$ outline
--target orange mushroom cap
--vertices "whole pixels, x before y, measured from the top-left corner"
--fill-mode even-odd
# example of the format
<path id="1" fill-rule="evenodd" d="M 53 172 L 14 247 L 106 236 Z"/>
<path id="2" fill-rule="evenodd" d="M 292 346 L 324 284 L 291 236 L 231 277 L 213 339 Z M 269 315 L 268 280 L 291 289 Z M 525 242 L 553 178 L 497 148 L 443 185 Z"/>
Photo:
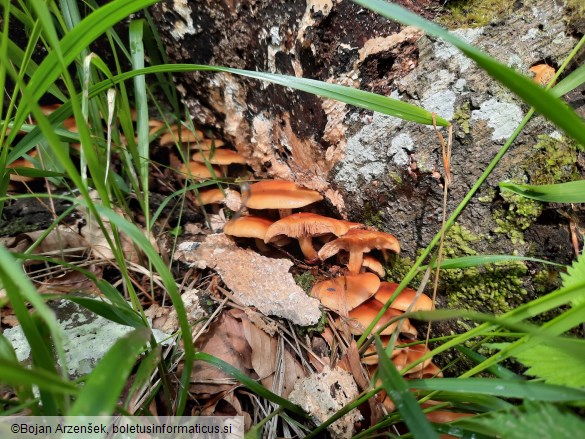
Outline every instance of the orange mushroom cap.
<path id="1" fill-rule="evenodd" d="M 423 369 L 414 372 L 410 371 L 406 374 L 405 378 L 410 379 L 433 378 L 440 377 L 444 377 L 441 369 L 431 361 Z"/>
<path id="2" fill-rule="evenodd" d="M 250 185 L 248 191 L 248 195 L 244 203 L 245 206 L 252 209 L 289 209 L 300 208 L 312 203 L 322 200 L 323 198 L 317 191 L 301 188 L 291 181 L 279 180 L 265 180 Z"/>
<path id="3" fill-rule="evenodd" d="M 185 127 L 180 128 L 176 125 L 171 125 L 170 130 L 162 135 L 159 140 L 161 146 L 171 145 L 177 143 L 190 143 L 199 140 L 203 139 L 203 134 L 201 131 L 197 130 L 194 132 Z"/>
<path id="4" fill-rule="evenodd" d="M 348 316 L 350 320 L 349 323 L 350 332 L 355 335 L 361 335 L 374 319 L 381 310 L 383 305 L 375 299 L 370 299 L 351 311 Z M 401 311 L 389 308 L 371 331 L 376 333 L 392 319 L 403 314 Z M 411 325 L 409 320 L 405 318 L 402 321 L 400 333 L 404 334 L 408 334 L 409 338 L 416 337 L 417 333 L 416 329 Z M 396 328 L 400 321 L 396 321 L 384 329 L 380 335 L 390 335 Z"/>
<path id="5" fill-rule="evenodd" d="M 324 260 L 336 254 L 341 250 L 349 251 L 350 255 L 348 266 L 350 273 L 358 273 L 362 265 L 363 259 L 363 253 L 376 249 L 384 250 L 389 249 L 399 254 L 400 248 L 398 241 L 393 235 L 383 232 L 360 229 L 351 229 L 344 235 L 324 245 L 318 253 L 319 259 Z"/>
<path id="6" fill-rule="evenodd" d="M 394 300 L 391 304 L 391 307 L 406 312 L 415 299 L 417 291 L 406 287 Z M 382 303 L 385 304 L 395 292 L 398 286 L 396 283 L 382 282 L 379 289 L 376 293 L 375 298 Z M 416 300 L 410 311 L 428 311 L 433 309 L 433 304 L 431 299 L 426 295 L 421 293 L 421 294 Z"/>
<path id="7" fill-rule="evenodd" d="M 263 240 L 269 227 L 272 225 L 272 221 L 261 217 L 251 216 L 243 216 L 231 220 L 226 223 L 224 227 L 224 233 L 228 235 L 237 237 L 256 238 Z"/>
<path id="8" fill-rule="evenodd" d="M 547 85 L 554 76 L 556 72 L 554 68 L 546 64 L 541 64 L 533 66 L 529 70 L 535 74 L 533 81 L 541 85 Z"/>
<path id="9" fill-rule="evenodd" d="M 265 241 L 267 243 L 282 235 L 298 239 L 303 254 L 307 260 L 318 260 L 318 255 L 313 246 L 312 239 L 314 237 L 326 234 L 333 234 L 337 236 L 343 235 L 349 230 L 349 226 L 344 222 L 331 218 L 312 213 L 300 212 L 283 218 L 273 224 L 268 230 L 266 234 Z"/>
<path id="10" fill-rule="evenodd" d="M 319 299 L 324 306 L 341 315 L 347 316 L 349 312 L 371 298 L 379 286 L 380 282 L 377 276 L 371 273 L 364 273 L 362 274 L 342 276 L 316 283 L 312 289 L 310 295 Z"/>
<path id="11" fill-rule="evenodd" d="M 22 157 L 15 160 L 5 167 L 13 169 L 16 168 L 26 168 L 35 169 L 35 164 L 23 157 Z M 15 170 L 15 173 L 10 173 L 9 177 L 11 181 L 26 182 L 33 181 L 35 177 L 31 177 L 17 174 Z M 29 156 L 33 158 L 37 156 L 37 149 L 35 148 L 28 153 Z"/>
<path id="12" fill-rule="evenodd" d="M 368 255 L 364 255 L 362 265 L 362 267 L 366 268 L 378 275 L 381 279 L 385 276 L 385 272 L 384 267 L 377 259 L 373 257 Z"/>
<path id="13" fill-rule="evenodd" d="M 207 162 L 213 164 L 221 165 L 240 164 L 246 164 L 246 160 L 245 157 L 235 151 L 227 149 L 218 149 L 213 151 L 213 154 L 209 151 L 201 151 L 197 152 L 192 155 L 192 160 L 203 163 Z"/>
<path id="14" fill-rule="evenodd" d="M 362 358 L 362 362 L 367 365 L 375 365 L 379 363 L 379 359 L 376 347 L 374 343 L 371 343 L 366 349 Z M 391 338 L 391 335 L 380 336 L 383 347 L 386 349 Z M 403 350 L 403 348 L 394 348 L 389 358 L 393 359 L 397 357 Z M 398 339 L 397 344 L 401 344 L 403 342 Z"/>
<path id="15" fill-rule="evenodd" d="M 183 163 L 179 169 L 181 173 L 183 178 L 189 177 L 200 180 L 218 177 L 222 177 L 221 170 L 213 166 L 214 173 L 212 174 L 209 170 L 205 164 L 200 163 L 193 161 L 188 163 L 188 167 Z"/>
<path id="16" fill-rule="evenodd" d="M 196 205 L 203 205 L 214 204 L 222 202 L 226 198 L 225 192 L 218 188 L 200 191 L 198 196 L 195 202 Z"/>

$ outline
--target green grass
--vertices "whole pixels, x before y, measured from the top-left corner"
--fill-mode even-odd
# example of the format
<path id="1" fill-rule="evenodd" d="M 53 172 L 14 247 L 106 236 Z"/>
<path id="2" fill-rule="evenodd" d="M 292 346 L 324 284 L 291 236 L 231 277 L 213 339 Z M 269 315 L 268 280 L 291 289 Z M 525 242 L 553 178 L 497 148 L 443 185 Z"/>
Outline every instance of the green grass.
<path id="1" fill-rule="evenodd" d="M 93 217 L 108 240 L 123 288 L 97 277 L 62 259 L 33 256 L 31 248 L 22 254 L 11 254 L 0 247 L 0 281 L 33 352 L 31 369 L 19 364 L 8 339 L 0 334 L 0 383 L 13 388 L 17 402 L 0 401 L 0 415 L 8 415 L 26 406 L 33 414 L 58 415 L 104 415 L 127 411 L 131 400 L 156 371 L 162 379 L 145 401 L 152 401 L 157 391 L 163 394 L 173 415 L 183 414 L 191 400 L 189 392 L 193 361 L 205 361 L 230 374 L 253 393 L 275 405 L 278 416 L 293 416 L 312 429 L 307 437 L 319 437 L 327 426 L 383 389 L 391 395 L 399 408 L 358 436 L 371 437 L 395 424 L 406 423 L 413 437 L 426 438 L 448 433 L 458 437 L 512 437 L 519 414 L 529 419 L 535 431 L 545 431 L 551 418 L 566 425 L 569 432 L 581 431 L 583 422 L 571 414 L 571 409 L 584 405 L 583 376 L 585 345 L 566 333 L 585 322 L 585 275 L 583 255 L 565 274 L 561 288 L 497 316 L 462 310 L 444 310 L 412 314 L 416 319 L 437 320 L 464 318 L 476 324 L 467 331 L 436 341 L 429 357 L 455 348 L 475 364 L 456 378 L 405 381 L 389 360 L 383 360 L 379 372 L 383 385 L 366 391 L 320 426 L 315 426 L 301 408 L 275 394 L 225 362 L 194 349 L 189 320 L 173 272 L 135 221 L 138 213 L 143 216 L 147 234 L 152 231 L 165 205 L 184 198 L 187 191 L 215 183 L 206 181 L 172 193 L 152 215 L 149 208 L 149 174 L 151 164 L 148 127 L 155 87 L 167 96 L 174 113 L 166 121 L 170 123 L 182 115 L 170 75 L 179 71 L 228 72 L 293 88 L 423 124 L 432 124 L 432 115 L 422 108 L 383 96 L 308 79 L 213 66 L 168 63 L 149 14 L 145 20 L 130 20 L 130 46 L 124 46 L 125 37 L 116 33 L 113 26 L 156 1 L 152 0 L 115 0 L 100 7 L 93 1 L 81 3 L 70 0 L 55 4 L 34 0 L 26 3 L 3 1 L 3 26 L 0 42 L 0 84 L 4 90 L 9 79 L 15 86 L 13 93 L 0 95 L 3 110 L 0 127 L 0 214 L 6 201 L 10 170 L 5 167 L 38 145 L 50 159 L 44 169 L 29 170 L 27 174 L 46 177 L 61 188 L 79 193 L 81 197 L 61 196 Z M 107 319 L 134 328 L 127 336 L 117 341 L 90 374 L 77 381 L 68 378 L 62 332 L 46 301 L 56 297 L 40 295 L 22 269 L 24 262 L 38 260 L 80 271 L 92 280 L 109 301 L 85 298 L 70 299 Z M 506 153 L 535 112 L 539 112 L 580 145 L 585 146 L 585 123 L 559 98 L 585 82 L 585 69 L 581 66 L 551 90 L 544 89 L 435 25 L 397 6 L 378 0 L 354 1 L 389 18 L 417 27 L 454 45 L 497 80 L 533 107 L 444 224 L 447 231 Z M 170 379 L 169 362 L 150 331 L 133 274 L 123 250 L 121 235 L 128 236 L 145 255 L 144 267 L 159 280 L 178 315 L 180 344 L 183 369 L 175 382 Z M 501 182 L 501 188 L 542 202 L 583 203 L 583 181 L 551 185 L 532 186 Z M 427 422 L 424 413 L 436 408 L 421 408 L 421 403 L 432 399 L 443 403 L 451 409 L 479 416 L 440 426 Z M 442 270 L 468 268 L 501 261 L 528 260 L 535 263 L 548 262 L 509 255 L 476 255 L 443 261 Z M 395 296 L 434 260 L 441 233 L 435 235 L 400 283 Z M 116 66 L 109 66 L 89 50 L 90 44 L 104 34 Z M 64 104 L 48 117 L 42 114 L 37 101 L 47 95 Z M 27 45 L 19 48 L 10 38 L 8 29 L 16 25 L 27 30 Z M 500 365 L 509 358 L 528 368 L 523 378 Z M 59 125 L 69 116 L 74 116 L 80 133 L 69 133 Z M 68 142 L 73 138 L 82 143 L 78 162 L 73 160 Z M 553 319 L 536 326 L 532 318 L 563 308 Z M 582 47 L 585 40 L 581 40 L 558 70 L 557 78 Z M 39 44 L 49 52 L 38 64 L 31 58 Z M 566 359 L 565 371 L 554 371 L 555 358 Z M 140 212 L 133 212 L 128 205 L 129 193 L 137 200 Z M 367 342 L 375 321 L 357 343 L 360 347 Z M 110 164 L 114 153 L 122 163 L 117 171 Z M 489 357 L 477 352 L 483 345 L 493 348 Z M 492 419 L 509 422 L 509 427 L 493 427 Z M 154 296 L 159 288 L 153 281 L 145 288 Z M 58 198 L 48 194 L 32 194 L 23 197 Z M 134 372 L 135 382 L 125 390 L 128 377 Z M 29 113 L 36 120 L 36 127 L 26 124 Z M 128 140 L 127 148 L 119 148 L 121 135 Z M 437 124 L 447 126 L 450 121 L 437 117 Z M 97 202 L 89 189 L 95 189 L 102 202 Z M 270 415 L 252 433 L 258 434 Z M 131 109 L 136 109 L 136 123 L 132 122 Z M 137 411 L 148 413 L 147 403 Z"/>

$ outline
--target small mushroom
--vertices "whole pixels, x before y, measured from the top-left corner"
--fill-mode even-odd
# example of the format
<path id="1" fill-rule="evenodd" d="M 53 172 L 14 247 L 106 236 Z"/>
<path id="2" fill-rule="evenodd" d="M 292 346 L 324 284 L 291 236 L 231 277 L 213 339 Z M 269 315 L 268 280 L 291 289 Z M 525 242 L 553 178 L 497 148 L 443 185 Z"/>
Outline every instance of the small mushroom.
<path id="1" fill-rule="evenodd" d="M 292 209 L 304 207 L 315 202 L 322 200 L 323 198 L 317 191 L 301 188 L 291 181 L 281 180 L 265 180 L 249 185 L 247 195 L 243 195 L 244 203 L 245 206 L 252 209 L 279 209 L 281 217 L 287 216 L 292 213 Z"/>
<path id="2" fill-rule="evenodd" d="M 268 230 L 264 241 L 268 243 L 282 235 L 298 239 L 301 250 L 307 261 L 314 261 L 318 260 L 318 255 L 313 245 L 312 238 L 320 235 L 331 234 L 338 236 L 345 234 L 349 229 L 346 223 L 335 219 L 311 213 L 303 212 L 287 216 L 274 223 Z"/>
<path id="3" fill-rule="evenodd" d="M 431 378 L 444 377 L 441 369 L 431 361 L 421 370 L 415 371 L 409 371 L 405 377 L 405 378 L 410 379 L 416 379 Z"/>
<path id="4" fill-rule="evenodd" d="M 417 292 L 414 290 L 406 287 L 393 301 L 390 306 L 393 308 L 406 312 L 415 299 Z M 387 282 L 382 282 L 378 291 L 376 292 L 375 299 L 385 304 L 395 292 L 399 284 Z M 426 295 L 421 293 L 414 304 L 409 310 L 413 312 L 418 311 L 428 311 L 433 309 L 433 301 Z"/>
<path id="5" fill-rule="evenodd" d="M 351 333 L 355 335 L 361 335 L 374 319 L 383 307 L 381 303 L 374 299 L 370 299 L 348 313 L 349 320 L 348 324 Z M 400 311 L 389 307 L 380 320 L 376 324 L 371 332 L 377 332 L 392 319 L 404 314 Z M 402 321 L 400 329 L 400 333 L 407 336 L 407 338 L 416 338 L 417 332 L 406 317 Z M 379 335 L 390 335 L 397 327 L 400 321 L 395 321 L 383 330 Z"/>
<path id="6" fill-rule="evenodd" d="M 34 169 L 35 167 L 34 162 L 30 161 L 23 157 L 22 157 L 15 160 L 11 163 L 5 167 L 12 169 L 17 168 L 27 168 Z M 19 175 L 16 170 L 10 174 L 9 180 L 19 182 L 28 182 L 34 180 L 34 178 L 27 176 Z M 38 155 L 37 149 L 34 149 L 29 152 L 29 157 L 34 158 Z"/>
<path id="7" fill-rule="evenodd" d="M 202 163 L 209 163 L 213 165 L 219 165 L 224 175 L 227 174 L 227 166 L 231 164 L 246 164 L 246 160 L 245 157 L 235 151 L 227 149 L 217 149 L 212 151 L 198 151 L 192 155 L 192 160 Z"/>
<path id="8" fill-rule="evenodd" d="M 547 85 L 554 76 L 556 72 L 554 68 L 546 64 L 539 64 L 530 68 L 529 70 L 534 73 L 533 81 L 540 85 Z"/>
<path id="9" fill-rule="evenodd" d="M 216 178 L 224 176 L 219 168 L 213 167 L 212 168 L 214 172 L 210 172 L 206 165 L 197 162 L 191 161 L 188 165 L 182 164 L 179 170 L 183 179 L 189 177 L 198 180 L 202 180 Z"/>
<path id="10" fill-rule="evenodd" d="M 175 124 L 176 125 L 171 125 L 170 130 L 162 135 L 159 140 L 161 146 L 166 146 L 171 145 L 177 143 L 190 143 L 195 142 L 198 140 L 202 140 L 204 136 L 202 132 L 196 129 L 194 133 L 182 125 L 179 129 L 179 126 Z"/>
<path id="11" fill-rule="evenodd" d="M 362 362 L 367 365 L 375 365 L 379 364 L 379 360 L 376 347 L 374 343 L 371 343 L 366 349 L 364 353 L 362 358 Z M 393 348 L 390 358 L 393 359 L 397 357 L 403 350 L 403 348 Z M 384 348 L 387 348 L 389 342 L 392 336 L 381 336 L 381 341 Z M 405 343 L 398 339 L 397 344 L 399 344 Z"/>
<path id="12" fill-rule="evenodd" d="M 342 276 L 316 283 L 312 289 L 310 295 L 319 299 L 325 307 L 343 316 L 347 316 L 349 311 L 354 309 L 373 296 L 380 284 L 379 278 L 375 275 L 371 273 L 364 273 L 362 274 Z"/>
<path id="13" fill-rule="evenodd" d="M 368 252 L 374 249 L 386 250 L 389 249 L 399 254 L 400 248 L 398 241 L 393 235 L 383 232 L 359 229 L 351 229 L 344 235 L 324 245 L 318 253 L 319 259 L 324 260 L 338 253 L 339 251 L 344 250 L 350 253 L 348 267 L 350 273 L 359 273 L 361 267 L 363 262 L 363 253 Z"/>
<path id="14" fill-rule="evenodd" d="M 224 233 L 231 236 L 246 238 L 254 238 L 258 249 L 262 251 L 268 251 L 269 249 L 264 242 L 267 229 L 272 225 L 272 221 L 261 217 L 251 216 L 243 216 L 231 220 L 226 223 L 224 227 Z"/>
<path id="15" fill-rule="evenodd" d="M 368 269 L 379 276 L 381 278 L 385 277 L 385 273 L 384 266 L 377 259 L 369 255 L 364 255 L 362 264 L 362 268 Z"/>

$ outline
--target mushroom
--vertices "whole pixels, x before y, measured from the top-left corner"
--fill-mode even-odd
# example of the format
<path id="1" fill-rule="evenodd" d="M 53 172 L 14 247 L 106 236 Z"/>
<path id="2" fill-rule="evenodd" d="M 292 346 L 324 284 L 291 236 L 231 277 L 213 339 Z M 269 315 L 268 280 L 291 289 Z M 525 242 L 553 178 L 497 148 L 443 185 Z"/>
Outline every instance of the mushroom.
<path id="1" fill-rule="evenodd" d="M 212 151 L 198 151 L 192 155 L 192 160 L 202 163 L 209 163 L 213 165 L 219 165 L 224 175 L 227 174 L 227 166 L 231 164 L 246 164 L 246 160 L 245 157 L 235 151 L 227 149 L 217 149 Z"/>
<path id="2" fill-rule="evenodd" d="M 196 198 L 195 203 L 197 206 L 201 206 L 211 204 L 217 204 L 221 202 L 225 199 L 225 192 L 219 188 L 209 189 L 210 190 L 199 191 L 198 195 Z"/>
<path id="3" fill-rule="evenodd" d="M 264 238 L 268 229 L 271 225 L 272 221 L 261 217 L 251 216 L 243 216 L 238 218 L 232 219 L 225 224 L 224 229 L 224 233 L 231 236 L 246 238 L 254 238 L 258 249 L 262 251 L 268 251 L 269 249 L 264 242 Z"/>
<path id="4" fill-rule="evenodd" d="M 11 169 L 18 168 L 27 168 L 34 169 L 35 167 L 33 162 L 23 157 L 22 157 L 15 160 L 11 163 L 6 165 L 6 167 Z M 13 171 L 15 172 L 11 172 L 9 177 L 11 181 L 22 182 L 28 182 L 34 180 L 34 178 L 29 176 L 19 175 L 17 170 Z M 29 152 L 28 156 L 32 158 L 37 157 L 37 149 L 34 149 Z"/>
<path id="5" fill-rule="evenodd" d="M 379 362 L 379 360 L 376 347 L 374 343 L 371 343 L 365 350 L 362 358 L 362 362 L 367 365 L 377 365 Z M 384 348 L 387 348 L 389 342 L 392 336 L 381 336 L 380 338 Z M 403 350 L 402 348 L 394 348 L 389 358 L 393 359 L 397 357 Z M 398 339 L 397 344 L 399 344 L 405 343 Z"/>
<path id="6" fill-rule="evenodd" d="M 202 180 L 215 178 L 224 176 L 219 168 L 213 167 L 212 168 L 214 172 L 210 172 L 206 165 L 197 162 L 191 161 L 188 165 L 182 164 L 179 170 L 183 179 L 189 177 L 198 180 Z"/>
<path id="7" fill-rule="evenodd" d="M 349 318 L 348 325 L 351 333 L 355 335 L 361 335 L 379 313 L 383 306 L 381 303 L 374 299 L 370 299 L 348 313 Z M 403 314 L 401 311 L 389 307 L 373 328 L 371 332 L 377 332 L 392 319 Z M 416 338 L 417 332 L 408 319 L 404 318 L 400 327 L 400 333 L 409 336 L 406 338 Z M 395 321 L 383 330 L 379 335 L 391 335 L 401 321 Z"/>
<path id="8" fill-rule="evenodd" d="M 335 219 L 311 213 L 303 212 L 287 216 L 274 223 L 268 230 L 265 239 L 266 244 L 282 235 L 298 239 L 301 250 L 307 261 L 314 261 L 318 260 L 318 256 L 317 252 L 313 246 L 312 237 L 328 234 L 333 234 L 337 236 L 345 234 L 349 229 L 346 223 Z"/>
<path id="9" fill-rule="evenodd" d="M 316 283 L 312 289 L 310 295 L 319 299 L 324 306 L 341 315 L 347 316 L 349 311 L 357 307 L 367 300 L 371 298 L 379 287 L 380 281 L 378 277 L 371 273 L 364 273 L 362 274 L 342 276 Z"/>
<path id="10" fill-rule="evenodd" d="M 191 131 L 185 127 L 181 126 L 181 127 L 175 124 L 170 126 L 170 130 L 162 135 L 159 140 L 161 146 L 165 146 L 170 145 L 177 143 L 189 143 L 204 139 L 203 132 L 195 129 L 195 132 Z"/>
<path id="11" fill-rule="evenodd" d="M 376 274 L 381 278 L 382 278 L 386 275 L 383 265 L 375 258 L 369 255 L 364 255 L 362 265 L 363 269 L 368 269 Z"/>
<path id="12" fill-rule="evenodd" d="M 406 287 L 393 301 L 390 306 L 393 308 L 406 312 L 414 301 L 418 291 Z M 376 292 L 375 299 L 384 304 L 389 300 L 396 290 L 399 284 L 387 282 L 382 282 L 378 291 Z M 420 295 L 410 309 L 410 311 L 428 311 L 433 309 L 433 301 L 426 295 L 421 293 Z"/>
<path id="13" fill-rule="evenodd" d="M 348 267 L 350 273 L 359 273 L 361 267 L 363 262 L 363 253 L 371 251 L 373 249 L 379 249 L 383 251 L 387 249 L 400 253 L 400 247 L 398 241 L 393 235 L 383 232 L 359 229 L 350 229 L 346 234 L 324 245 L 318 253 L 319 259 L 324 260 L 336 254 L 342 249 L 350 253 Z"/>
<path id="14" fill-rule="evenodd" d="M 265 180 L 249 185 L 247 196 L 243 196 L 245 206 L 252 209 L 279 209 L 281 217 L 287 216 L 291 214 L 293 208 L 300 208 L 312 203 L 322 200 L 323 198 L 317 191 L 301 188 L 291 181 L 281 180 Z"/>
<path id="15" fill-rule="evenodd" d="M 407 379 L 414 379 L 429 378 L 444 377 L 441 369 L 431 361 L 421 370 L 418 370 L 414 372 L 412 370 L 407 373 L 406 376 Z"/>

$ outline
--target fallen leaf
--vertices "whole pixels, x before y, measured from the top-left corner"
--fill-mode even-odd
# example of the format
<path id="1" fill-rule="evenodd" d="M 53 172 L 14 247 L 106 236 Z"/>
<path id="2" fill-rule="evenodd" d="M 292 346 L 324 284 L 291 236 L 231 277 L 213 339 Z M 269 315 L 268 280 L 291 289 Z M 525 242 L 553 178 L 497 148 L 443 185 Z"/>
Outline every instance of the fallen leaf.
<path id="1" fill-rule="evenodd" d="M 210 325 L 209 330 L 198 339 L 196 344 L 197 350 L 208 353 L 225 361 L 248 375 L 252 377 L 251 349 L 243 334 L 243 326 L 240 320 L 234 318 L 230 312 L 224 312 Z M 203 361 L 195 361 L 191 375 L 191 392 L 200 397 L 207 397 L 230 389 L 239 384 L 228 374 L 223 372 L 218 368 Z"/>

